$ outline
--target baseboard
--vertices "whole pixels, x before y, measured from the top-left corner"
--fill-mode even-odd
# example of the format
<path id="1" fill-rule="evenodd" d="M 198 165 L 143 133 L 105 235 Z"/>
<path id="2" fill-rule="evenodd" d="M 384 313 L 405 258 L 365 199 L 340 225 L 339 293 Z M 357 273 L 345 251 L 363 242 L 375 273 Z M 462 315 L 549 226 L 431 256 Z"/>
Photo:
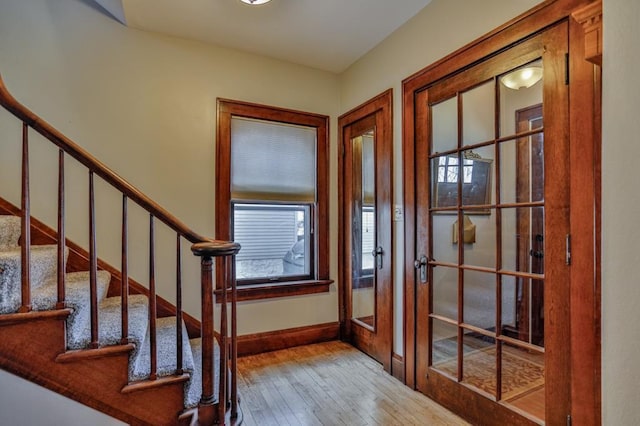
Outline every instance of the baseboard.
<path id="1" fill-rule="evenodd" d="M 399 380 L 400 382 L 405 383 L 405 366 L 403 357 L 393 352 L 392 358 L 392 362 L 391 371 L 392 376 Z"/>
<path id="2" fill-rule="evenodd" d="M 339 322 L 327 323 L 281 330 L 238 336 L 238 356 L 244 356 L 251 355 L 293 347 L 333 340 L 337 340 L 339 336 Z"/>

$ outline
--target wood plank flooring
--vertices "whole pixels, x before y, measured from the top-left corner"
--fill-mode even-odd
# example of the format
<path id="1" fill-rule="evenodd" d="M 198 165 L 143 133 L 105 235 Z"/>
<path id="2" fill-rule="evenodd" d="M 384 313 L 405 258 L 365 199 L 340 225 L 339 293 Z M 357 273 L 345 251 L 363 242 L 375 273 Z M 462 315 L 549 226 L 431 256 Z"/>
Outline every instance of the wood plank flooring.
<path id="1" fill-rule="evenodd" d="M 334 341 L 240 358 L 238 362 L 238 378 L 245 426 L 286 425 L 296 426 L 311 425 L 322 425 L 326 426 L 343 425 L 354 426 L 379 425 L 468 425 L 465 421 L 421 394 L 412 390 L 383 371 L 381 365 L 348 344 Z"/>

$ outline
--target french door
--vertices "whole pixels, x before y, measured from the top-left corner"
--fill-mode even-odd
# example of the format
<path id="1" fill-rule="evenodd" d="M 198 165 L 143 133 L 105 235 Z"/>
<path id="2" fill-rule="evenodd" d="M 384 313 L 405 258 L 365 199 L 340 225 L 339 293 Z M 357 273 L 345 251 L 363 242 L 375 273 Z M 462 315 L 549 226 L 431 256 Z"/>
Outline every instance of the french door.
<path id="1" fill-rule="evenodd" d="M 560 24 L 481 62 L 430 85 L 416 95 L 415 187 L 416 191 L 416 385 L 420 391 L 481 424 L 566 424 L 569 407 L 569 261 L 569 186 L 570 176 L 568 126 L 569 111 L 567 78 L 568 24 Z"/>
<path id="2" fill-rule="evenodd" d="M 340 117 L 340 149 L 342 154 L 339 162 L 340 190 L 340 264 L 342 289 L 341 294 L 341 321 L 343 338 L 382 364 L 386 371 L 391 372 L 392 342 L 392 304 L 391 185 L 392 146 L 391 141 L 391 91 L 387 91 L 360 107 Z"/>

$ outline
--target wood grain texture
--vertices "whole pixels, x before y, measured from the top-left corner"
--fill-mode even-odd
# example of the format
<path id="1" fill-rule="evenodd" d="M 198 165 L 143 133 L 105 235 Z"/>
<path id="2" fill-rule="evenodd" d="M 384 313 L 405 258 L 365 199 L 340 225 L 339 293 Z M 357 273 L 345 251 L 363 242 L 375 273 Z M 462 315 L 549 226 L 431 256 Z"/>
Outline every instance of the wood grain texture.
<path id="1" fill-rule="evenodd" d="M 311 258 L 316 258 L 314 277 L 309 283 L 318 283 L 314 286 L 299 286 L 294 294 L 310 294 L 328 290 L 328 285 L 320 285 L 319 283 L 329 281 L 329 152 L 329 116 L 245 102 L 223 99 L 217 99 L 217 124 L 216 165 L 217 174 L 216 185 L 216 237 L 227 241 L 231 236 L 231 218 L 232 212 L 231 195 L 231 119 L 235 116 L 292 124 L 315 128 L 317 133 L 316 166 L 316 201 L 312 214 L 316 247 L 312 247 Z M 290 284 L 282 283 L 277 285 L 250 287 L 245 290 L 239 287 L 239 300 L 249 300 L 292 295 L 282 291 Z M 223 277 L 216 271 L 216 283 L 223 282 Z M 221 260 L 216 261 L 216 270 L 221 271 Z"/>
<path id="2" fill-rule="evenodd" d="M 416 318 L 416 305 L 429 304 L 428 298 L 415 295 L 420 292 L 412 262 L 423 248 L 419 241 L 428 241 L 428 235 L 421 235 L 422 217 L 416 212 L 421 202 L 417 195 L 416 180 L 421 171 L 415 164 L 416 153 L 425 142 L 415 128 L 417 124 L 427 121 L 425 87 L 453 72 L 463 71 L 482 59 L 559 22 L 567 20 L 574 9 L 593 2 L 589 0 L 557 0 L 547 1 L 404 80 L 403 85 L 403 135 L 405 230 L 405 311 L 407 384 L 429 379 L 415 376 L 416 362 L 411 362 L 417 351 L 419 362 L 424 362 L 420 347 L 415 347 L 415 336 L 429 332 L 426 323 L 422 329 Z M 557 278 L 563 274 L 571 285 L 565 288 L 591 288 L 591 292 L 584 292 L 581 296 L 572 292 L 569 306 L 569 293 L 564 290 L 551 300 L 554 324 L 563 323 L 568 324 L 576 320 L 585 325 L 584 331 L 576 336 L 574 340 L 580 340 L 579 348 L 587 351 L 577 356 L 589 360 L 585 366 L 599 366 L 600 346 L 599 327 L 600 292 L 599 287 L 599 190 L 599 131 L 592 131 L 591 123 L 599 124 L 599 69 L 594 70 L 596 85 L 596 97 L 591 108 L 587 101 L 577 96 L 578 90 L 570 86 L 571 128 L 565 129 L 571 140 L 581 141 L 581 134 L 575 132 L 574 126 L 580 126 L 581 116 L 585 121 L 582 128 L 592 133 L 587 140 L 596 139 L 595 164 L 591 165 L 586 161 L 586 167 L 592 167 L 595 175 L 593 189 L 572 179 L 571 194 L 582 191 L 593 192 L 584 196 L 595 198 L 587 208 L 591 209 L 592 221 L 587 221 L 589 214 L 583 217 L 584 223 L 580 221 L 580 213 L 574 209 L 554 212 L 553 227 L 569 229 L 567 219 L 571 213 L 572 233 L 575 237 L 573 229 L 574 220 L 584 224 L 583 229 L 593 229 L 595 224 L 595 233 L 585 237 L 597 246 L 595 250 L 587 249 L 583 254 L 594 263 L 580 270 L 585 274 L 576 274 L 574 265 L 571 277 L 558 269 L 550 272 Z M 559 367 L 550 369 L 550 375 L 558 375 L 560 385 L 548 393 L 554 398 L 559 398 L 562 409 L 554 410 L 547 422 L 566 422 L 567 409 L 571 409 L 573 415 L 578 411 L 596 421 L 600 418 L 599 397 L 599 368 L 577 369 L 575 365 L 571 375 L 567 358 L 570 351 L 560 350 L 549 355 Z M 567 383 L 571 383 L 572 392 L 583 393 L 580 404 L 572 407 Z M 559 333 L 550 338 L 557 343 L 564 341 L 565 346 L 575 332 L 572 324 L 571 336 L 567 333 Z M 568 35 L 572 43 L 570 51 L 571 73 L 575 72 L 574 62 L 576 58 L 572 40 L 575 36 L 572 30 Z M 544 93 L 554 98 L 566 95 L 566 90 L 560 89 L 558 93 Z M 573 119 L 573 114 L 581 109 L 585 113 Z M 551 78 L 560 80 L 560 75 L 546 75 L 545 79 Z M 556 112 L 550 110 L 545 112 L 545 117 Z M 554 156 L 570 153 L 557 151 Z M 583 380 L 591 383 L 586 386 L 581 385 Z M 595 109 L 595 113 L 590 116 L 588 111 Z M 576 317 L 582 311 L 582 320 Z M 581 304 L 577 311 L 574 303 Z M 452 393 L 451 398 L 461 398 Z M 573 75 L 571 85 L 576 84 Z M 596 343 L 590 343 L 592 335 Z M 583 341 L 577 336 L 586 336 Z"/>
<path id="3" fill-rule="evenodd" d="M 391 184 L 393 172 L 393 116 L 392 112 L 393 92 L 389 89 L 339 117 L 339 148 L 343 153 L 338 159 L 339 217 L 339 235 L 342 242 L 339 246 L 338 267 L 340 272 L 339 306 L 341 329 L 341 338 L 351 342 L 382 363 L 386 372 L 391 372 L 392 363 L 393 317 L 393 266 L 392 235 L 393 224 L 391 214 L 393 197 Z M 376 245 L 382 248 L 386 266 L 375 271 L 375 331 L 363 326 L 358 322 L 351 321 L 352 316 L 352 291 L 356 286 L 354 269 L 360 270 L 362 265 L 352 262 L 354 256 L 359 256 L 358 242 L 361 217 L 356 204 L 362 193 L 362 164 L 361 155 L 362 147 L 353 143 L 352 139 L 371 129 L 375 131 L 375 175 Z"/>
<path id="4" fill-rule="evenodd" d="M 241 358 L 238 364 L 239 390 L 243 398 L 244 426 L 286 425 L 295 426 L 304 425 L 467 425 L 465 421 L 419 393 L 410 389 L 385 372 L 380 364 L 346 343 L 334 341 L 300 347 Z"/>
<path id="5" fill-rule="evenodd" d="M 600 247 L 601 221 L 600 200 L 601 107 L 601 70 L 585 57 L 584 29 L 578 21 L 570 20 L 571 59 L 570 107 L 572 139 L 578 142 L 571 145 L 571 219 L 572 253 L 571 317 L 572 413 L 574 424 L 589 425 L 601 425 L 601 364 L 600 360 L 601 346 L 600 313 Z"/>
<path id="6" fill-rule="evenodd" d="M 62 363 L 56 362 L 56 357 L 64 352 L 65 333 L 63 319 L 49 319 L 40 321 L 33 321 L 0 327 L 0 368 L 10 372 L 114 417 L 133 425 L 174 425 L 183 406 L 183 383 L 177 383 L 124 396 L 121 391 L 127 384 L 128 352 L 121 352 L 102 357 Z"/>

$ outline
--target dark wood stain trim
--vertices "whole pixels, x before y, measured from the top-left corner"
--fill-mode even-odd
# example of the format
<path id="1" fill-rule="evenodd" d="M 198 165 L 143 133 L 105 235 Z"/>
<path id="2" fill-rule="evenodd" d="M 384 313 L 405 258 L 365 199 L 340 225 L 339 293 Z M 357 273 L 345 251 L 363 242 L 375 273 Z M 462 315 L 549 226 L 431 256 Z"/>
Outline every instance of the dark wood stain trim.
<path id="1" fill-rule="evenodd" d="M 417 135 L 415 129 L 418 98 L 426 87 L 455 72 L 461 71 L 517 42 L 533 35 L 558 22 L 568 19 L 571 12 L 581 6 L 591 3 L 591 0 L 549 0 L 539 5 L 412 75 L 403 81 L 403 184 L 403 199 L 405 215 L 405 248 L 404 309 L 406 384 L 415 388 L 416 384 L 416 318 L 415 314 L 417 285 L 413 261 L 416 255 L 416 193 L 415 180 L 416 168 L 414 155 Z M 595 343 L 582 356 L 596 360 L 600 360 L 600 338 L 599 329 L 600 307 L 600 279 L 593 276 L 599 273 L 600 221 L 600 129 L 596 128 L 589 137 L 595 139 L 595 180 L 594 185 L 595 199 L 591 207 L 595 210 L 595 220 L 589 224 L 590 229 L 596 224 L 594 243 L 596 249 L 589 252 L 594 264 L 583 272 L 589 276 L 580 287 L 593 287 L 593 304 L 589 305 L 592 311 L 587 314 L 588 329 L 585 333 L 595 334 Z M 599 422 L 600 416 L 600 369 L 598 361 L 595 365 L 594 383 L 598 383 L 597 390 L 591 385 L 589 392 L 595 392 L 595 403 L 589 408 L 583 406 L 584 415 Z M 594 102 L 597 113 L 590 118 L 597 125 L 600 121 L 598 99 Z M 575 92 L 572 87 L 571 94 L 572 115 L 578 106 L 574 100 Z M 575 60 L 575 51 L 572 43 L 570 53 L 571 61 Z M 571 312 L 572 322 L 575 318 L 576 311 Z M 598 82 L 600 71 L 595 70 Z M 572 132 L 571 140 L 577 140 Z M 577 382 L 572 381 L 574 391 Z M 459 407 L 463 412 L 467 407 Z M 578 407 L 573 407 L 574 415 Z M 571 38 L 575 36 L 571 31 Z"/>
<path id="2" fill-rule="evenodd" d="M 349 279 L 350 271 L 345 260 L 349 253 L 347 236 L 351 234 L 351 227 L 345 209 L 347 197 L 345 183 L 350 177 L 346 174 L 352 172 L 344 160 L 351 157 L 344 154 L 351 125 L 368 127 L 372 124 L 364 120 L 372 121 L 379 129 L 376 151 L 388 152 L 388 158 L 379 158 L 382 175 L 393 177 L 393 90 L 389 89 L 338 117 L 338 198 L 339 234 L 342 241 L 338 246 L 339 295 L 339 319 L 341 326 L 341 338 L 352 342 L 356 331 L 351 324 L 351 297 L 347 283 Z M 389 283 L 388 295 L 384 295 L 380 300 L 377 296 L 375 302 L 378 310 L 377 343 L 372 344 L 372 349 L 378 352 L 385 371 L 391 372 L 393 348 L 393 279 L 395 267 L 394 262 L 390 260 L 391 270 L 387 269 L 382 278 Z M 388 191 L 383 198 L 389 197 L 389 205 L 379 205 L 381 226 L 389 226 L 390 233 L 380 232 L 378 236 L 382 244 L 390 248 L 389 259 L 393 259 L 393 221 L 391 211 L 393 200 L 393 188 L 390 183 L 388 188 L 377 187 L 376 191 Z M 371 333 L 364 331 L 363 343 Z M 353 132 L 358 133 L 358 129 L 354 127 Z M 377 344 L 384 347 L 377 349 Z"/>
<path id="3" fill-rule="evenodd" d="M 85 271 L 89 269 L 89 252 L 67 238 L 66 245 L 69 250 L 69 255 L 67 263 L 67 272 L 72 272 Z M 37 219 L 32 217 L 31 220 L 31 229 L 32 233 L 31 240 L 32 244 L 57 244 L 57 232 Z M 121 284 L 121 275 L 120 271 L 102 260 L 98 259 L 97 265 L 99 270 L 108 271 L 111 275 L 111 280 L 107 295 L 109 297 L 120 295 Z M 176 307 L 162 297 L 156 296 L 158 317 L 176 316 Z M 191 338 L 200 337 L 200 321 L 186 313 L 183 313 L 183 317 L 188 333 Z M 12 204 L 0 197 L 0 214 L 20 215 L 20 210 Z M 130 278 L 129 277 L 130 294 L 143 294 L 149 296 L 149 290 L 141 284 Z"/>
<path id="4" fill-rule="evenodd" d="M 60 319 L 65 320 L 71 314 L 72 310 L 68 308 L 62 309 L 43 311 L 31 311 L 24 313 L 13 313 L 0 315 L 0 327 L 5 326 L 35 321 L 40 321 L 52 319 Z"/>
<path id="5" fill-rule="evenodd" d="M 575 424 L 596 426 L 601 424 L 601 368 L 600 287 L 600 257 L 601 213 L 600 209 L 601 121 L 601 68 L 593 64 L 585 56 L 585 33 L 581 23 L 571 19 L 570 24 L 570 112 L 571 117 L 570 132 L 573 141 L 570 154 L 571 174 L 571 234 L 572 238 L 571 323 L 571 377 L 572 420 Z"/>
<path id="6" fill-rule="evenodd" d="M 430 384 L 427 389 L 438 389 L 432 393 L 427 392 L 426 395 L 431 398 L 438 398 L 437 401 L 445 407 L 474 424 L 481 425 L 496 425 L 527 426 L 540 425 L 537 421 L 531 420 L 516 413 L 509 408 L 501 404 L 496 404 L 486 397 L 442 375 L 434 370 L 431 370 L 426 379 Z"/>
<path id="7" fill-rule="evenodd" d="M 314 294 L 329 292 L 333 280 L 315 280 L 311 281 L 293 282 L 275 284 L 238 286 L 237 291 L 237 300 L 241 301 L 260 300 L 264 299 L 284 297 Z M 216 289 L 214 292 L 219 297 L 222 293 L 222 289 Z M 217 299 L 217 303 L 221 302 Z"/>
<path id="8" fill-rule="evenodd" d="M 320 281 L 330 281 L 329 248 L 329 198 L 330 146 L 329 139 L 330 129 L 328 116 L 295 110 L 240 101 L 217 98 L 216 169 L 216 216 L 215 221 L 216 235 L 231 237 L 231 195 L 230 191 L 231 181 L 231 116 L 238 116 L 317 128 L 317 163 L 324 166 L 316 170 L 316 212 L 313 216 L 317 248 L 313 253 L 316 260 L 315 280 Z M 240 300 L 248 300 L 261 298 L 280 297 L 278 287 L 263 286 L 263 292 L 251 291 L 245 292 L 245 296 L 240 296 L 241 284 L 238 288 L 240 297 L 248 297 Z M 222 282 L 220 261 L 217 261 L 216 283 Z M 310 294 L 318 291 L 313 291 L 299 294 Z"/>
<path id="9" fill-rule="evenodd" d="M 64 318 L 32 322 L 26 322 L 0 328 L 0 368 L 125 422 L 134 425 L 156 425 L 175 424 L 171 419 L 177 419 L 179 414 L 183 409 L 183 383 L 174 383 L 124 396 L 121 391 L 127 384 L 129 354 L 125 352 L 99 358 L 78 360 L 74 362 L 55 362 L 56 356 L 64 352 L 65 332 Z"/>
<path id="10" fill-rule="evenodd" d="M 321 324 L 274 331 L 244 335 L 238 337 L 238 356 L 244 356 L 253 355 L 292 347 L 306 345 L 328 341 L 337 340 L 339 336 L 339 322 L 332 322 L 330 323 Z"/>

